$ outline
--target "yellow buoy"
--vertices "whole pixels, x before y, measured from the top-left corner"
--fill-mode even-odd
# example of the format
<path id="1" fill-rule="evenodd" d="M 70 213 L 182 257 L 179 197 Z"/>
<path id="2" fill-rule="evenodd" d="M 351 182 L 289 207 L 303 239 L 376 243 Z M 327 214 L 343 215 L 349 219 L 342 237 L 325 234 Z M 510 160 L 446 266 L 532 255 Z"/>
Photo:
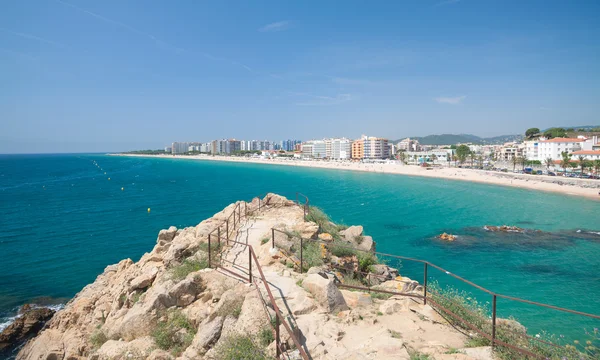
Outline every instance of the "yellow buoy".
<path id="1" fill-rule="evenodd" d="M 121 189 L 123 192 L 124 188 L 124 187 L 122 187 Z"/>
<path id="2" fill-rule="evenodd" d="M 110 182 L 110 177 L 108 179 Z"/>
<path id="3" fill-rule="evenodd" d="M 151 209 L 149 208 L 148 207 L 147 212 L 150 213 Z"/>

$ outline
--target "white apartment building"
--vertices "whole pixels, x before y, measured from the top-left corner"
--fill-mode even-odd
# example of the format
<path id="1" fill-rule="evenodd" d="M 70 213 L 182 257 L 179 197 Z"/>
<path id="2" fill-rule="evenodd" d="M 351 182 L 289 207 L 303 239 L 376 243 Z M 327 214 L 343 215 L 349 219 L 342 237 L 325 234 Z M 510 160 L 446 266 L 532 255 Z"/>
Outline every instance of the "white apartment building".
<path id="1" fill-rule="evenodd" d="M 521 144 L 513 143 L 506 143 L 501 147 L 499 148 L 495 158 L 499 161 L 507 161 L 505 162 L 511 161 L 515 157 L 522 157 L 525 150 L 525 146 Z"/>
<path id="2" fill-rule="evenodd" d="M 579 156 L 583 156 L 585 160 L 600 160 L 600 150 L 577 150 L 579 151 L 574 151 L 572 154 L 572 160 L 576 160 L 576 162 L 579 158 Z"/>
<path id="3" fill-rule="evenodd" d="M 324 139 L 326 152 L 326 157 L 330 159 L 351 159 L 351 145 L 352 141 L 346 138 L 336 138 L 332 139 Z"/>
<path id="4" fill-rule="evenodd" d="M 562 152 L 572 153 L 583 149 L 581 144 L 585 142 L 585 139 L 579 138 L 555 138 L 551 139 L 537 141 L 537 154 L 536 153 L 534 143 L 532 156 L 529 160 L 536 160 L 543 161 L 549 158 L 553 160 L 558 160 L 562 159 Z M 537 155 L 534 159 L 534 155 Z"/>
<path id="5" fill-rule="evenodd" d="M 327 151 L 326 142 L 323 140 L 311 140 L 302 144 L 302 153 L 304 157 L 319 158 L 327 158 Z"/>
<path id="6" fill-rule="evenodd" d="M 171 147 L 172 153 L 173 154 L 183 154 L 187 152 L 188 152 L 190 144 L 191 143 L 185 142 L 173 142 Z"/>

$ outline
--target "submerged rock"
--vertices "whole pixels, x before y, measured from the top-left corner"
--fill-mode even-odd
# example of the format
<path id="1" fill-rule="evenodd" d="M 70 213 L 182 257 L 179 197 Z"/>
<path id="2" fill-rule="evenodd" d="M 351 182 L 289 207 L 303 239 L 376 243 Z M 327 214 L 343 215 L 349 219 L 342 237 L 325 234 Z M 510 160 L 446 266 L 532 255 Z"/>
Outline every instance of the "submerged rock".
<path id="1" fill-rule="evenodd" d="M 525 232 L 525 230 L 516 226 L 509 226 L 505 225 L 497 226 L 493 226 L 485 225 L 484 228 L 485 230 L 495 232 L 512 232 L 521 233 Z"/>
<path id="2" fill-rule="evenodd" d="M 457 236 L 456 235 L 448 234 L 444 232 L 444 233 L 441 234 L 437 236 L 438 239 L 446 241 L 451 242 L 455 240 L 456 240 Z"/>

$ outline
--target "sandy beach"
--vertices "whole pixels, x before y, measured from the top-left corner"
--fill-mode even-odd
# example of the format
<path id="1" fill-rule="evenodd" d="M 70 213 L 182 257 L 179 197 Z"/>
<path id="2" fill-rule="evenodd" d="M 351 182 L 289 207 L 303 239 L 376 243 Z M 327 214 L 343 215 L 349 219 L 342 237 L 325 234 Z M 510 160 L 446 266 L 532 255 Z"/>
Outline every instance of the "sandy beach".
<path id="1" fill-rule="evenodd" d="M 274 159 L 267 159 L 225 156 L 219 156 L 197 155 L 193 156 L 181 155 L 150 155 L 128 154 L 109 154 L 116 156 L 140 157 L 197 160 L 204 161 L 222 161 L 306 167 L 369 172 L 438 178 L 482 183 L 558 193 L 566 195 L 581 196 L 600 201 L 600 180 L 564 178 L 539 175 L 532 175 L 495 172 L 491 171 L 444 167 L 428 169 L 412 165 L 404 165 L 400 163 L 393 163 L 371 164 L 357 162 L 341 161 Z"/>

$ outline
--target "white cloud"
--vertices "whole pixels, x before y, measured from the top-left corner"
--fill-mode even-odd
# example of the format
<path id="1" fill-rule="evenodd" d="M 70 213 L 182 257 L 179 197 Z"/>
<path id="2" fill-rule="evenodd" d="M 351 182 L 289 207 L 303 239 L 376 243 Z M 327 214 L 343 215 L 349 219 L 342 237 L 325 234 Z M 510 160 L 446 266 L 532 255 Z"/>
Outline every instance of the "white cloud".
<path id="1" fill-rule="evenodd" d="M 320 106 L 335 105 L 347 102 L 352 100 L 353 98 L 352 94 L 339 94 L 333 97 L 329 96 L 321 96 L 313 95 L 302 93 L 294 93 L 294 95 L 311 97 L 310 98 L 314 100 L 296 103 L 296 105 L 301 106 Z"/>
<path id="2" fill-rule="evenodd" d="M 284 30 L 288 28 L 289 26 L 289 21 L 278 21 L 280 22 L 276 22 L 269 24 L 268 24 L 258 29 L 258 31 L 263 32 L 275 32 Z"/>
<path id="3" fill-rule="evenodd" d="M 460 104 L 465 98 L 466 100 L 466 96 L 459 96 L 455 97 L 440 97 L 433 99 L 439 103 L 457 105 L 455 104 Z"/>

